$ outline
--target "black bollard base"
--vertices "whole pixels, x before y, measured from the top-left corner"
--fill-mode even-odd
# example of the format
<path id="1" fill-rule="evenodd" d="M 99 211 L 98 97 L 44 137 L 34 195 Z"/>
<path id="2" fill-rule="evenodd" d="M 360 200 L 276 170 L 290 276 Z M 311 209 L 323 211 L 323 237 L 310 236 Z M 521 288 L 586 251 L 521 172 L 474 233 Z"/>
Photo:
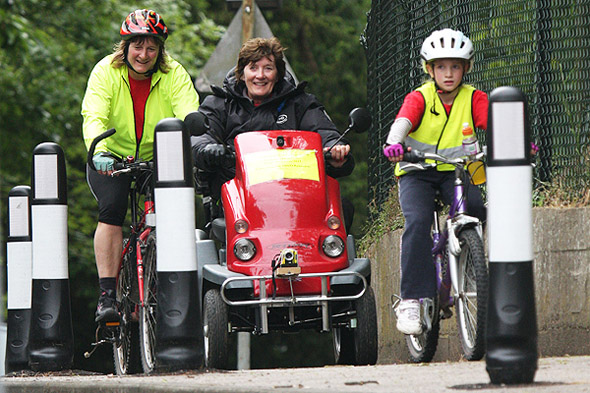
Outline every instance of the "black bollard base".
<path id="1" fill-rule="evenodd" d="M 158 272 L 158 305 L 155 356 L 158 369 L 174 370 L 199 368 L 204 366 L 204 343 L 202 331 L 200 304 L 198 296 L 198 283 L 196 270 L 186 272 Z"/>
<path id="2" fill-rule="evenodd" d="M 5 371 L 6 373 L 29 369 L 28 360 L 28 352 L 29 332 L 31 317 L 31 309 L 9 309 L 7 312 L 7 339 L 5 363 Z"/>
<path id="3" fill-rule="evenodd" d="M 502 345 L 502 343 L 491 343 L 493 349 L 489 350 L 486 356 L 486 368 L 492 384 L 505 384 L 509 385 L 520 384 L 529 384 L 533 382 L 537 367 L 537 352 L 529 349 L 536 347 L 536 343 L 526 342 L 531 340 L 522 339 L 524 345 L 520 346 L 515 346 L 509 342 Z"/>
<path id="4" fill-rule="evenodd" d="M 537 342 L 537 330 L 534 291 L 534 278 L 532 262 L 512 262 L 495 263 L 489 262 L 489 296 L 486 341 L 487 350 L 486 359 L 486 369 L 493 384 L 526 384 L 532 382 L 537 368 L 538 359 Z"/>
<path id="5" fill-rule="evenodd" d="M 29 357 L 29 365 L 32 370 L 37 372 L 58 371 L 71 368 L 72 362 L 72 348 L 68 348 L 62 345 L 58 345 L 52 346 L 46 346 L 45 348 L 41 348 L 37 350 L 30 350 Z"/>
<path id="6" fill-rule="evenodd" d="M 158 363 L 158 369 L 161 371 L 173 371 L 195 369 L 203 367 L 204 359 L 203 351 L 198 343 L 185 341 L 180 343 L 172 343 L 168 342 L 161 345 L 156 355 Z"/>
<path id="7" fill-rule="evenodd" d="M 70 303 L 69 279 L 33 279 L 31 324 L 29 335 L 29 364 L 34 371 L 56 371 L 70 368 L 73 362 L 73 332 Z"/>

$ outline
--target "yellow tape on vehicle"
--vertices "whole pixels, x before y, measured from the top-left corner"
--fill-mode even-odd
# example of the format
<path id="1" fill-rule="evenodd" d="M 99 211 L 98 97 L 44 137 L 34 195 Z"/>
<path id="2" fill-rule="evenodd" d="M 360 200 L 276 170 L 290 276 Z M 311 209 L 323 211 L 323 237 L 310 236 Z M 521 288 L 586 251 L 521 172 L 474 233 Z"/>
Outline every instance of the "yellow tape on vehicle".
<path id="1" fill-rule="evenodd" d="M 249 180 L 249 184 L 253 185 L 264 182 L 286 179 L 299 179 L 319 181 L 319 168 L 315 150 L 287 149 L 278 149 L 245 154 L 243 158 L 247 176 Z"/>

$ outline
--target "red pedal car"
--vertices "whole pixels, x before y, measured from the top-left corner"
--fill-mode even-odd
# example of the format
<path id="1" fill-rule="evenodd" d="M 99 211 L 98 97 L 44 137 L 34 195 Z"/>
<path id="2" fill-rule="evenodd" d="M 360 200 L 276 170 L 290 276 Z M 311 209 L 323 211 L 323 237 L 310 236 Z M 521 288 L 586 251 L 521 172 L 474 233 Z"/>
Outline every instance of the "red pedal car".
<path id="1" fill-rule="evenodd" d="M 222 186 L 221 196 L 224 217 L 211 220 L 210 239 L 204 231 L 197 230 L 197 250 L 207 366 L 211 368 L 228 369 L 229 335 L 241 331 L 264 334 L 274 331 L 296 331 L 308 329 L 332 333 L 337 364 L 375 364 L 377 359 L 377 329 L 375 299 L 370 283 L 370 260 L 356 256 L 353 236 L 347 235 L 343 222 L 339 183 L 325 173 L 325 161 L 320 135 L 313 131 L 254 131 L 241 134 L 235 138 L 236 176 Z M 365 131 L 370 125 L 370 117 L 367 110 L 357 108 L 351 112 L 348 130 Z"/>

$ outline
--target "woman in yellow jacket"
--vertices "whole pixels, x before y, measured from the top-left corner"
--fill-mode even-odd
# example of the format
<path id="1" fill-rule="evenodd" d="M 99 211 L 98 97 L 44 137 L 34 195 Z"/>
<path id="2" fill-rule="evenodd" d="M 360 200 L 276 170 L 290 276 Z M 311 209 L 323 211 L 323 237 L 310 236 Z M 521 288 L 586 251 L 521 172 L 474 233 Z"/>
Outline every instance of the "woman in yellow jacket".
<path id="1" fill-rule="evenodd" d="M 434 168 L 403 162 L 403 144 L 421 151 L 437 153 L 450 157 L 461 157 L 466 155 L 462 148 L 462 123 L 468 123 L 473 128 L 487 129 L 488 99 L 484 92 L 463 83 L 463 77 L 471 69 L 474 52 L 472 42 L 459 31 L 445 29 L 432 33 L 424 42 L 421 49 L 424 70 L 433 78 L 405 97 L 404 102 L 391 128 L 384 149 L 385 156 L 396 164 L 395 173 L 399 178 L 399 200 L 405 220 L 405 228 L 402 236 L 401 255 L 401 301 L 396 309 L 397 327 L 404 334 L 419 334 L 423 331 L 420 310 L 420 299 L 433 298 L 436 293 L 436 274 L 431 252 L 432 240 L 430 233 L 433 217 L 435 192 L 439 190 L 445 203 L 450 203 L 453 195 L 454 166 L 440 165 Z M 486 212 L 479 189 L 474 186 L 468 188 L 467 208 L 469 213 L 484 221 Z"/>
<path id="2" fill-rule="evenodd" d="M 172 117 L 183 119 L 191 112 L 197 111 L 199 105 L 197 93 L 187 72 L 181 65 L 166 54 L 164 44 L 168 34 L 168 30 L 161 16 L 153 10 L 142 9 L 132 12 L 125 19 L 120 30 L 121 40 L 114 52 L 100 61 L 91 72 L 82 105 L 84 139 L 87 149 L 95 137 L 111 128 L 115 128 L 117 132 L 97 145 L 93 161 L 96 171 L 87 167 L 87 179 L 91 190 L 98 202 L 99 216 L 94 238 L 94 249 L 99 279 L 100 295 L 96 312 L 96 321 L 101 323 L 119 320 L 115 298 L 116 278 L 122 251 L 122 226 L 127 210 L 130 179 L 127 175 L 111 176 L 115 159 L 129 156 L 149 160 L 153 157 L 154 126 L 163 118 Z"/>

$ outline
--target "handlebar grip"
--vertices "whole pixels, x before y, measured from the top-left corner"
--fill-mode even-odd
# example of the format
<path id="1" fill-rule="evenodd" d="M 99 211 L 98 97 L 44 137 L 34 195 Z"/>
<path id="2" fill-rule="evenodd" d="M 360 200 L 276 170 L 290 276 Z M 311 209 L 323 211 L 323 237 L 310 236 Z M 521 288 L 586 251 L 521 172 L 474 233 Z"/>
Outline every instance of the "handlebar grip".
<path id="1" fill-rule="evenodd" d="M 409 162 L 412 163 L 418 163 L 424 161 L 425 159 L 424 153 L 416 150 L 412 150 L 410 151 L 405 151 L 403 157 L 403 161 Z"/>
<path id="2" fill-rule="evenodd" d="M 92 160 L 96 146 L 100 141 L 109 137 L 116 133 L 116 131 L 113 127 L 98 136 L 93 140 L 89 148 L 87 156 L 87 163 L 90 167 L 91 169 L 96 170 L 96 169 L 92 161 Z"/>

